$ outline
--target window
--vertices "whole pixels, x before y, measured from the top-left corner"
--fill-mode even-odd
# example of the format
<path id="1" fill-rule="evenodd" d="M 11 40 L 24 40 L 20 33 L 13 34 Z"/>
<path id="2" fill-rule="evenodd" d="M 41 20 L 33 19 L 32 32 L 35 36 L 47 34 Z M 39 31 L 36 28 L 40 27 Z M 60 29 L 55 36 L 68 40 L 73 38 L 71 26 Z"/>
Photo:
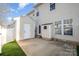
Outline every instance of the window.
<path id="1" fill-rule="evenodd" d="M 36 16 L 39 16 L 39 12 L 38 13 L 37 11 Z"/>
<path id="2" fill-rule="evenodd" d="M 54 10 L 55 8 L 55 3 L 50 3 L 50 11 Z"/>
<path id="3" fill-rule="evenodd" d="M 73 20 L 71 19 L 65 19 L 61 21 L 56 21 L 55 24 L 55 34 L 62 34 L 63 33 L 65 35 L 73 35 L 73 24 L 72 26 Z M 62 24 L 62 22 L 63 22 L 63 23 Z M 63 30 L 63 31 L 62 32 L 62 30 Z"/>
<path id="4" fill-rule="evenodd" d="M 64 21 L 64 35 L 73 35 L 73 28 L 72 23 L 72 19 L 67 19 L 65 20 Z"/>
<path id="5" fill-rule="evenodd" d="M 62 34 L 61 29 L 61 21 L 56 21 L 55 24 L 55 34 Z"/>

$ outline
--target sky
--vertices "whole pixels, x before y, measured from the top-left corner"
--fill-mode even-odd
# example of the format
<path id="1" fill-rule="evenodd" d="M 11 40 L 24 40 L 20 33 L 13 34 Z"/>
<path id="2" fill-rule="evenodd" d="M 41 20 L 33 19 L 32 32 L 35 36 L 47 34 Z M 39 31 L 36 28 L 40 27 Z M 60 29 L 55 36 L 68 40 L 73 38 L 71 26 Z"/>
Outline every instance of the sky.
<path id="1" fill-rule="evenodd" d="M 11 21 L 12 18 L 27 14 L 29 12 L 33 9 L 33 3 L 7 3 L 7 6 L 6 7 L 7 7 L 7 9 L 9 9 L 8 15 L 7 13 L 1 13 L 1 11 L 0 11 L 0 15 L 3 16 L 3 18 L 5 18 L 6 20 Z M 0 7 L 2 7 L 2 4 L 0 3 Z M 0 10 L 2 9 L 0 8 Z M 5 11 L 2 11 L 5 12 Z M 5 4 L 4 5 L 5 5 Z M 5 10 L 5 9 L 4 10 Z"/>
<path id="2" fill-rule="evenodd" d="M 27 4 L 23 3 L 25 4 L 21 3 L 20 4 L 18 3 L 9 3 L 9 7 L 11 11 L 7 16 L 7 18 L 11 19 L 9 18 L 20 16 L 26 14 L 31 10 L 33 9 L 33 4 L 31 3 L 25 3 Z"/>

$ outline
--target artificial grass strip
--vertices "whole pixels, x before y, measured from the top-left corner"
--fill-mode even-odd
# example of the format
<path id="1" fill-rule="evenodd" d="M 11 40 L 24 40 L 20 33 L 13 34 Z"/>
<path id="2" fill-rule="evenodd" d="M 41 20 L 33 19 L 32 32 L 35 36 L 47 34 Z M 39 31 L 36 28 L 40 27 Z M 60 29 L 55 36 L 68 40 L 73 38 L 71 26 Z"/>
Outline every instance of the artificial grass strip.
<path id="1" fill-rule="evenodd" d="M 16 41 L 11 41 L 13 42 L 10 42 L 6 44 L 2 47 L 2 54 L 0 55 L 5 56 L 26 56 L 22 49 L 20 47 L 17 43 Z"/>

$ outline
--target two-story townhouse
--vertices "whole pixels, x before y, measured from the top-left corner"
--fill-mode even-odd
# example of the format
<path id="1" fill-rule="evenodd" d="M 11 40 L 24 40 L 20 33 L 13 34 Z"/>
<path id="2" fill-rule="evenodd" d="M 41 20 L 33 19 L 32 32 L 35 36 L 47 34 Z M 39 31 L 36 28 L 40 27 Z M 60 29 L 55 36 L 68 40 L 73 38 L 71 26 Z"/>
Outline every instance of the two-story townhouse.
<path id="1" fill-rule="evenodd" d="M 79 13 L 78 9 L 79 11 L 79 4 L 71 3 L 47 3 L 45 4 L 39 4 L 35 5 L 34 9 L 35 7 L 35 11 L 36 9 L 37 11 L 36 15 L 37 13 L 40 14 L 36 16 L 38 21 L 38 25 L 42 26 L 41 27 L 41 31 L 40 35 L 44 38 L 55 38 L 63 40 L 75 41 L 78 42 L 79 41 L 78 37 L 79 39 L 78 34 L 79 36 L 79 29 L 78 31 L 79 27 L 79 22 L 78 24 L 79 20 L 79 16 L 78 18 Z M 36 29 L 39 30 L 39 29 L 40 28 Z"/>

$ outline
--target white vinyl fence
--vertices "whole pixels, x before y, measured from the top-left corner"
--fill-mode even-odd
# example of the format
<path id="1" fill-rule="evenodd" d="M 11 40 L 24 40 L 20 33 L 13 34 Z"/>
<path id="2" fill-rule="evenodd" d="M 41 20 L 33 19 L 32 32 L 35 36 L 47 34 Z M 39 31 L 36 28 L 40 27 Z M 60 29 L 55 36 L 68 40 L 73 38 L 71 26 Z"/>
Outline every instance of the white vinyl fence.
<path id="1" fill-rule="evenodd" d="M 9 42 L 14 40 L 16 35 L 15 34 L 15 28 L 11 28 L 7 29 L 7 42 Z"/>
<path id="2" fill-rule="evenodd" d="M 1 52 L 1 25 L 0 27 L 0 54 Z"/>

